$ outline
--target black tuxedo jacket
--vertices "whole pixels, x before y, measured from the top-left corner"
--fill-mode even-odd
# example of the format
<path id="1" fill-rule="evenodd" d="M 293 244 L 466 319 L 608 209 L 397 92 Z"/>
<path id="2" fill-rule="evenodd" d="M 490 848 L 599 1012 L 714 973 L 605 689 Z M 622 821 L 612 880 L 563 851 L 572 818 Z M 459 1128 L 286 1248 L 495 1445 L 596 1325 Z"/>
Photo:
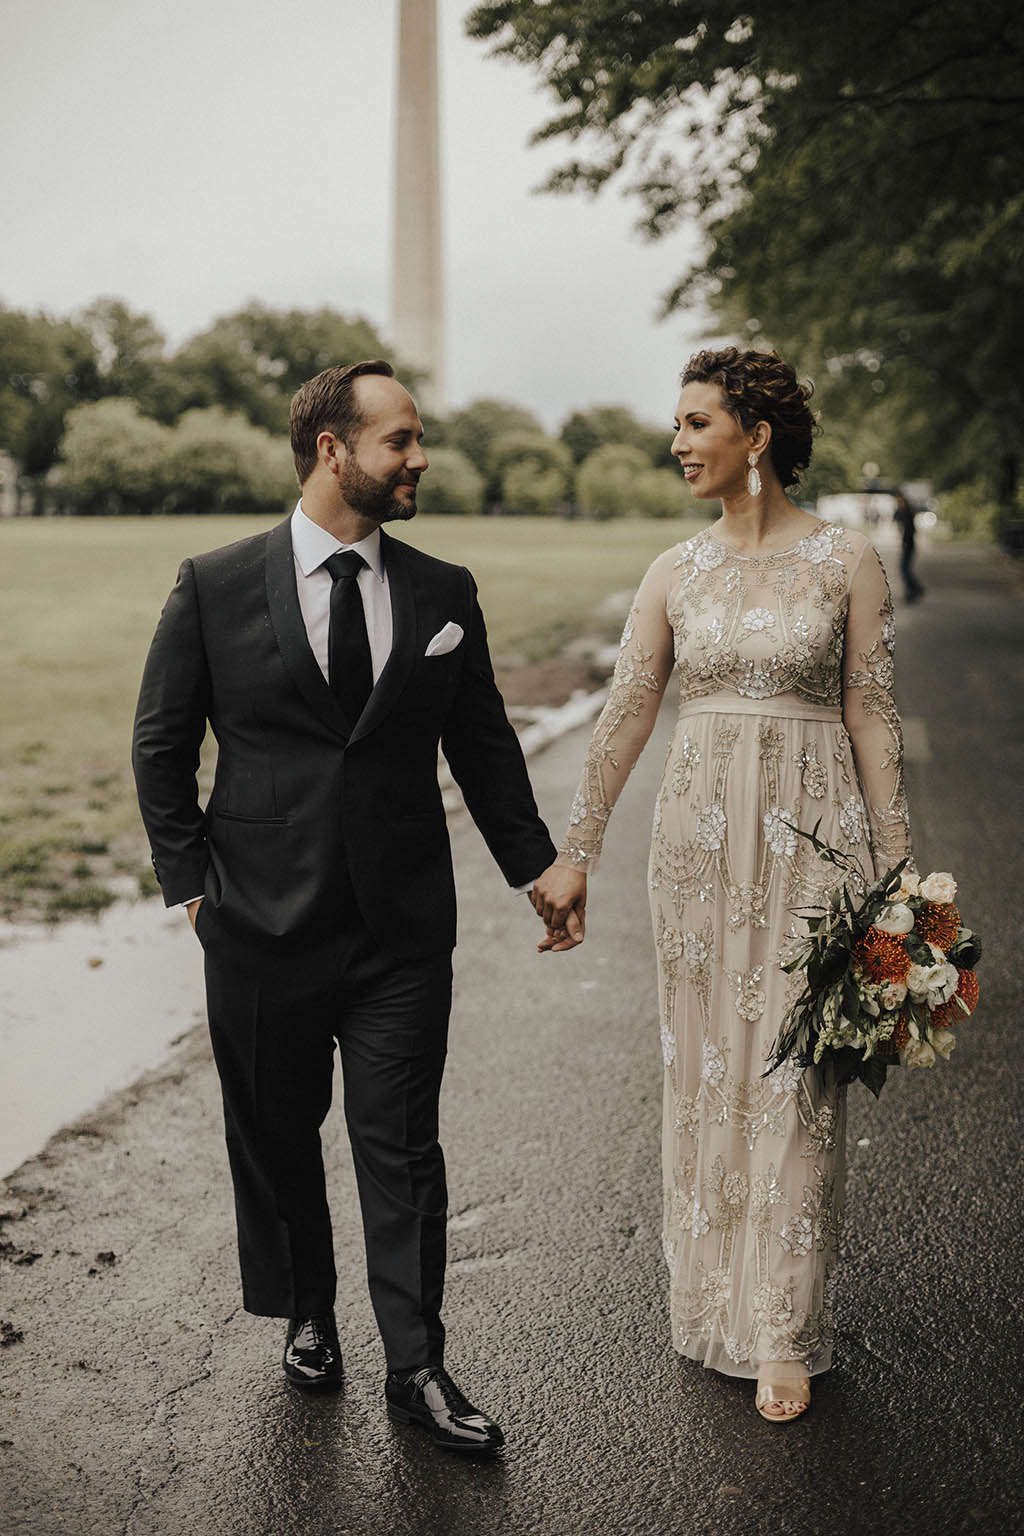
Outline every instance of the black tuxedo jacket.
<path id="1" fill-rule="evenodd" d="M 424 955 L 455 944 L 455 894 L 446 820 L 436 776 L 439 741 L 472 815 L 510 886 L 528 883 L 552 861 L 555 851 L 535 804 L 521 750 L 495 684 L 475 585 L 469 572 L 381 535 L 393 613 L 393 651 L 358 722 L 347 719 L 309 647 L 297 595 L 289 519 L 265 533 L 184 562 L 163 612 L 145 666 L 135 724 L 132 754 L 141 808 L 165 902 L 172 906 L 205 891 L 206 916 L 239 941 L 254 944 L 314 944 L 335 934 L 352 895 L 375 940 L 396 957 Z M 199 804 L 195 770 L 208 721 L 218 741 L 216 778 L 205 813 Z M 451 619 L 465 630 L 461 644 L 443 656 L 424 655 L 431 638 Z"/>

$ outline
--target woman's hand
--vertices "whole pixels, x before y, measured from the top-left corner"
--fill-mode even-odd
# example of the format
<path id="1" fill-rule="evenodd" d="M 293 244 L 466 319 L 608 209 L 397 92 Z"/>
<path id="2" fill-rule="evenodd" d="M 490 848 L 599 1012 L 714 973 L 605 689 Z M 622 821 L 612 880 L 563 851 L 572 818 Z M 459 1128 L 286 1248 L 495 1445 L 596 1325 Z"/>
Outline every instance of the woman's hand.
<path id="1" fill-rule="evenodd" d="M 538 947 L 540 953 L 571 949 L 583 941 L 585 934 L 585 917 L 587 894 L 587 876 L 583 871 L 551 864 L 534 883 L 530 897 L 535 910 L 545 923 L 548 934 Z"/>

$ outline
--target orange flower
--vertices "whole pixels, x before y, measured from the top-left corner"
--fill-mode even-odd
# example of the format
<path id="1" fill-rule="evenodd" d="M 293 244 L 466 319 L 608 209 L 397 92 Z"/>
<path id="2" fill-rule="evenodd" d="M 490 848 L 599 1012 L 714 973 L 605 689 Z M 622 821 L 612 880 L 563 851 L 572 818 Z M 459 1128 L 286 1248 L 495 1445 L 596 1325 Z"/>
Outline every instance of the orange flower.
<path id="1" fill-rule="evenodd" d="M 970 970 L 960 970 L 956 995 L 931 1013 L 930 1022 L 933 1027 L 953 1028 L 964 1021 L 976 1008 L 979 996 L 979 986 L 975 972 Z M 957 1001 L 957 997 L 961 998 L 967 1009 L 966 1013 Z"/>
<path id="2" fill-rule="evenodd" d="M 957 907 L 952 903 L 940 903 L 925 902 L 916 918 L 915 927 L 920 936 L 927 942 L 933 943 L 945 952 L 955 940 L 962 924 Z"/>
<path id="3" fill-rule="evenodd" d="M 855 961 L 866 978 L 873 982 L 904 981 L 910 968 L 910 960 L 901 937 L 887 934 L 872 926 L 867 934 L 856 946 L 854 952 Z"/>

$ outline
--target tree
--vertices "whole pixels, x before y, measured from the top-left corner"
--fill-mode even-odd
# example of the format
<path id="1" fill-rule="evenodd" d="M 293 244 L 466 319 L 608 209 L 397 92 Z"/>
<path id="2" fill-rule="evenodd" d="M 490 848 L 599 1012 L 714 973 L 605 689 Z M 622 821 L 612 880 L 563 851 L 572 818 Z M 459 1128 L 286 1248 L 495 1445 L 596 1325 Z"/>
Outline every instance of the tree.
<path id="1" fill-rule="evenodd" d="M 580 467 L 576 478 L 577 500 L 583 510 L 595 516 L 618 516 L 643 515 L 638 490 L 644 478 L 652 473 L 650 461 L 640 449 L 618 444 L 606 444 L 590 454 Z"/>
<path id="2" fill-rule="evenodd" d="M 562 470 L 553 466 L 545 468 L 537 459 L 526 459 L 509 463 L 505 470 L 502 481 L 502 500 L 505 511 L 510 514 L 524 516 L 541 516 L 554 514 L 564 505 L 567 494 L 567 478 Z"/>
<path id="3" fill-rule="evenodd" d="M 472 515 L 482 512 L 484 479 L 464 454 L 449 446 L 429 449 L 429 469 L 420 482 L 417 494 L 417 506 L 422 513 L 432 513 Z"/>
<path id="4" fill-rule="evenodd" d="M 627 407 L 618 405 L 592 407 L 586 411 L 574 411 L 563 424 L 558 435 L 571 452 L 576 463 L 580 463 L 597 448 L 608 443 L 618 443 L 637 447 L 646 454 L 652 464 L 668 467 L 672 462 L 670 452 L 672 433 L 670 425 L 660 428 L 641 423 Z"/>
<path id="5" fill-rule="evenodd" d="M 62 504 L 77 513 L 122 514 L 234 512 L 269 513 L 280 511 L 295 491 L 294 469 L 287 440 L 274 439 L 239 415 L 230 416 L 219 408 L 189 412 L 172 428 L 141 415 L 133 400 L 111 398 L 74 408 L 68 414 L 61 463 L 50 476 Z"/>
<path id="6" fill-rule="evenodd" d="M 69 320 L 8 309 L 0 303 L 0 444 L 19 462 L 25 475 L 42 476 L 55 462 L 68 409 L 81 402 L 97 399 L 103 391 L 94 346 L 87 329 Z"/>
<path id="7" fill-rule="evenodd" d="M 507 510 L 532 515 L 541 511 L 551 511 L 568 495 L 572 471 L 572 457 L 564 444 L 540 430 L 506 432 L 492 439 L 487 462 L 489 481 L 499 486 L 502 502 Z"/>
<path id="8" fill-rule="evenodd" d="M 50 476 L 63 502 L 77 512 L 98 514 L 149 513 L 162 509 L 169 485 L 168 464 L 171 449 L 172 429 L 142 416 L 133 401 L 113 398 L 79 406 L 69 410 L 62 447 L 62 463 Z"/>
<path id="9" fill-rule="evenodd" d="M 219 407 L 186 412 L 174 430 L 165 469 L 168 485 L 164 509 L 169 512 L 265 513 L 280 510 L 297 496 L 297 481 L 288 440 L 273 436 L 248 422 L 242 414 L 229 414 Z"/>
<path id="10" fill-rule="evenodd" d="M 640 203 L 642 228 L 654 239 L 695 221 L 706 236 L 702 254 L 666 298 L 666 309 L 704 301 L 734 334 L 777 344 L 817 378 L 827 414 L 864 415 L 884 397 L 885 449 L 897 474 L 930 472 L 942 482 L 982 475 L 1000 480 L 1010 498 L 1024 412 L 1024 386 L 1013 339 L 1024 329 L 1024 137 L 1019 132 L 1024 16 L 1010 0 L 929 0 L 895 8 L 888 0 L 820 0 L 810 28 L 805 5 L 754 0 L 740 11 L 717 0 L 685 0 L 628 9 L 610 0 L 494 0 L 476 7 L 466 22 L 472 36 L 495 39 L 498 51 L 536 68 L 560 105 L 537 138 L 565 137 L 586 149 L 551 176 L 550 189 L 596 191 L 613 179 L 623 180 Z"/>
<path id="11" fill-rule="evenodd" d="M 649 468 L 637 476 L 632 489 L 634 505 L 638 515 L 654 518 L 674 518 L 682 516 L 688 509 L 683 480 L 679 470 Z"/>
<path id="12" fill-rule="evenodd" d="M 166 356 L 166 339 L 150 316 L 133 310 L 119 298 L 105 297 L 96 300 L 78 314 L 77 323 L 91 340 L 102 394 L 133 399 L 144 414 L 168 421 L 175 419 L 179 410 L 179 392 Z"/>
<path id="13" fill-rule="evenodd" d="M 463 453 L 485 478 L 485 497 L 488 503 L 499 500 L 501 493 L 500 476 L 496 479 L 489 469 L 489 454 L 492 441 L 500 435 L 512 432 L 543 432 L 542 424 L 533 413 L 514 404 L 495 398 L 480 398 L 450 416 L 445 429 L 445 445 L 454 447 Z"/>
<path id="14" fill-rule="evenodd" d="M 254 424 L 279 435 L 287 434 L 290 399 L 301 384 L 327 367 L 377 357 L 394 360 L 370 323 L 361 317 L 347 317 L 330 308 L 282 311 L 254 302 L 233 314 L 221 317 L 183 346 L 172 360 L 184 408 L 218 405 L 229 411 L 240 411 Z"/>

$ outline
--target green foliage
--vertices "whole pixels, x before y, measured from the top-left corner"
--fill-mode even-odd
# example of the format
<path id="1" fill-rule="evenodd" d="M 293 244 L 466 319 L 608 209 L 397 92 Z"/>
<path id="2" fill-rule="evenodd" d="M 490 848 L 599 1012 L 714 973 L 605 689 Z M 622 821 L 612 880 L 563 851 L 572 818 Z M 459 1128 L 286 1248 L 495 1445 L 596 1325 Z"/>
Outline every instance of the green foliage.
<path id="1" fill-rule="evenodd" d="M 940 500 L 939 516 L 949 529 L 954 538 L 987 542 L 992 539 L 998 520 L 998 507 L 991 499 L 984 484 L 974 483 L 962 485 L 943 495 Z"/>
<path id="2" fill-rule="evenodd" d="M 670 452 L 673 432 L 669 422 L 662 428 L 645 425 L 625 406 L 596 406 L 586 411 L 575 411 L 564 422 L 560 431 L 560 438 L 570 450 L 577 465 L 599 447 L 611 443 L 624 444 L 638 448 L 647 455 L 652 464 L 667 468 L 672 462 Z"/>
<path id="3" fill-rule="evenodd" d="M 172 361 L 184 408 L 218 405 L 229 411 L 240 411 L 255 425 L 277 434 L 287 433 L 289 403 L 297 387 L 326 367 L 377 357 L 394 360 L 369 322 L 359 317 L 347 317 L 332 309 L 279 311 L 255 302 L 234 313 L 220 318 L 184 346 Z"/>
<path id="4" fill-rule="evenodd" d="M 562 470 L 553 466 L 544 469 L 534 458 L 508 464 L 502 480 L 504 510 L 512 515 L 541 516 L 555 514 L 565 505 L 567 493 L 567 479 Z"/>
<path id="5" fill-rule="evenodd" d="M 84 513 L 154 512 L 160 508 L 168 489 L 167 468 L 173 430 L 141 415 L 135 402 L 125 399 L 109 399 L 75 407 L 67 414 L 67 426 L 62 446 L 63 464 L 52 474 L 64 505 Z"/>
<path id="6" fill-rule="evenodd" d="M 71 321 L 0 308 L 0 446 L 11 452 L 27 476 L 42 476 L 55 464 L 67 416 L 76 406 L 106 398 L 135 402 L 142 416 L 170 425 L 192 410 L 210 408 L 240 415 L 255 426 L 281 437 L 287 434 L 290 397 L 302 382 L 329 365 L 389 354 L 370 322 L 329 309 L 280 311 L 255 303 L 217 320 L 171 356 L 166 355 L 164 338 L 149 316 L 135 312 L 117 298 L 97 299 Z M 141 506 L 135 473 L 124 472 L 110 494 L 115 501 L 129 499 Z M 252 502 L 251 485 L 243 492 L 240 481 L 231 495 L 223 485 L 212 497 L 216 506 Z M 274 453 L 267 467 L 276 488 L 281 484 L 280 453 Z M 139 435 L 138 422 L 122 414 L 108 419 L 125 421 L 133 442 Z M 268 463 L 263 447 L 254 455 L 253 476 Z M 207 437 L 197 444 L 201 453 L 210 451 Z M 257 497 L 258 505 L 266 505 L 270 494 Z M 126 473 L 134 488 L 125 491 Z"/>
<path id="7" fill-rule="evenodd" d="M 871 454 L 891 480 L 928 476 L 941 486 L 981 477 L 1007 507 L 1014 499 L 1024 411 L 1024 384 L 1016 339 L 1024 330 L 1024 140 L 1020 132 L 1020 61 L 1024 48 L 1024 14 L 1014 0 L 943 0 L 897 8 L 887 0 L 823 0 L 812 8 L 755 0 L 742 10 L 718 0 L 626 8 L 611 0 L 492 0 L 469 13 L 467 31 L 539 72 L 557 104 L 556 114 L 537 131 L 540 139 L 563 137 L 584 148 L 549 178 L 549 189 L 595 191 L 617 178 L 640 203 L 642 228 L 654 238 L 697 223 L 705 238 L 702 254 L 666 298 L 666 309 L 704 301 L 730 330 L 750 343 L 776 345 L 817 381 L 828 422 L 870 419 L 877 436 Z"/>
<path id="8" fill-rule="evenodd" d="M 165 355 L 165 338 L 150 316 L 133 311 L 120 299 L 104 296 L 81 311 L 78 322 L 90 339 L 102 394 L 133 399 L 144 415 L 170 422 L 179 413 L 181 389 L 172 365 Z"/>
<path id="9" fill-rule="evenodd" d="M 165 470 L 167 489 L 164 510 L 170 512 L 267 512 L 279 509 L 299 494 L 289 442 L 253 426 L 240 414 L 231 415 L 219 407 L 186 412 L 173 432 Z"/>
<path id="10" fill-rule="evenodd" d="M 459 449 L 485 478 L 485 497 L 489 503 L 500 499 L 501 491 L 500 476 L 496 477 L 490 472 L 489 459 L 491 444 L 496 437 L 513 432 L 543 432 L 542 424 L 530 411 L 500 399 L 481 398 L 451 415 L 445 427 L 445 445 Z"/>
<path id="11" fill-rule="evenodd" d="M 63 462 L 52 475 L 65 508 L 82 513 L 264 512 L 281 510 L 296 487 L 289 444 L 218 408 L 188 411 L 176 427 L 170 428 L 141 415 L 132 400 L 110 399 L 74 408 L 69 414 L 63 446 Z"/>
<path id="12" fill-rule="evenodd" d="M 563 443 L 538 430 L 531 432 L 504 432 L 492 439 L 487 455 L 487 472 L 490 479 L 502 488 L 502 499 L 507 499 L 505 480 L 509 469 L 527 463 L 536 473 L 551 472 L 560 480 L 559 499 L 567 493 L 573 467 L 573 456 Z"/>
<path id="13" fill-rule="evenodd" d="M 578 469 L 576 480 L 577 500 L 582 510 L 596 516 L 622 516 L 641 515 L 639 486 L 653 473 L 649 459 L 640 449 L 620 444 L 607 444 L 593 451 Z"/>
<path id="14" fill-rule="evenodd" d="M 835 438 L 829 431 L 825 436 L 816 440 L 810 465 L 800 473 L 799 484 L 791 494 L 801 501 L 814 501 L 823 496 L 860 490 L 862 482 L 861 467 L 867 456 L 867 450 L 858 457 L 843 440 L 841 431 Z"/>
<path id="15" fill-rule="evenodd" d="M 41 475 L 55 463 L 66 411 L 78 402 L 99 398 L 102 388 L 92 342 L 87 330 L 66 319 L 57 320 L 41 313 L 33 315 L 0 306 L 0 446 L 12 453 L 26 475 Z"/>
<path id="16" fill-rule="evenodd" d="M 484 480 L 466 456 L 458 450 L 450 447 L 439 447 L 429 449 L 429 469 L 420 481 L 417 496 L 419 513 L 472 515 L 482 512 Z"/>
<path id="17" fill-rule="evenodd" d="M 660 469 L 650 468 L 640 473 L 634 482 L 633 491 L 636 512 L 641 516 L 652 518 L 679 518 L 687 510 L 692 510 L 686 505 L 687 499 L 684 495 L 685 483 L 678 469 Z"/>

